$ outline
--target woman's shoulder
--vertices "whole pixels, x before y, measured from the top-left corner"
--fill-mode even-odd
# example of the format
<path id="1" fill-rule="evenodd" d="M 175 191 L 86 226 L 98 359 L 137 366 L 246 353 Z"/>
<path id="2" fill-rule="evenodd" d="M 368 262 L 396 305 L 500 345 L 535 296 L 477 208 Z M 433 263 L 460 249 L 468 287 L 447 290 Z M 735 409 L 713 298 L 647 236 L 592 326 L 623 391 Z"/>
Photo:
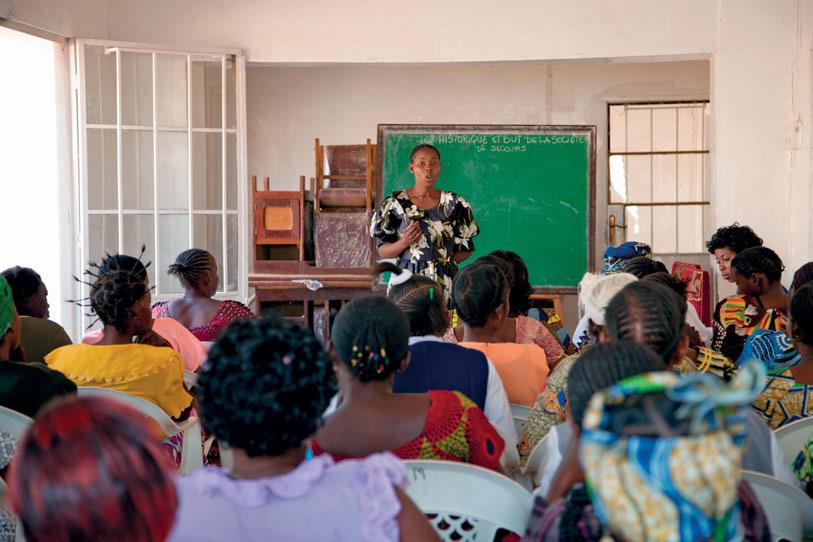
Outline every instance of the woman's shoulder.
<path id="1" fill-rule="evenodd" d="M 252 318 L 255 316 L 249 307 L 239 301 L 231 300 L 223 300 L 218 310 L 218 316 L 222 317 L 239 318 Z"/>

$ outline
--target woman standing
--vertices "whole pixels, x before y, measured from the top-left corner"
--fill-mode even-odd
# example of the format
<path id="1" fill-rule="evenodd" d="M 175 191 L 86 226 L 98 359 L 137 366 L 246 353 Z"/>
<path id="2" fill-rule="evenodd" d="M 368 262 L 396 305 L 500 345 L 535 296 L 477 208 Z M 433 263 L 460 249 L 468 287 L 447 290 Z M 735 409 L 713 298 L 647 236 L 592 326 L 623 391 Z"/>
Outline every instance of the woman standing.
<path id="1" fill-rule="evenodd" d="M 436 187 L 441 168 L 440 153 L 434 146 L 423 144 L 416 147 L 411 151 L 409 169 L 415 179 L 413 186 L 403 191 L 396 192 L 383 200 L 373 217 L 370 229 L 371 236 L 376 239 L 379 255 L 383 258 L 395 258 L 398 266 L 413 273 L 427 276 L 441 283 L 447 296 L 452 290 L 452 281 L 457 272 L 459 263 L 467 259 L 474 250 L 473 238 L 480 233 L 469 203 L 456 193 L 441 190 Z"/>

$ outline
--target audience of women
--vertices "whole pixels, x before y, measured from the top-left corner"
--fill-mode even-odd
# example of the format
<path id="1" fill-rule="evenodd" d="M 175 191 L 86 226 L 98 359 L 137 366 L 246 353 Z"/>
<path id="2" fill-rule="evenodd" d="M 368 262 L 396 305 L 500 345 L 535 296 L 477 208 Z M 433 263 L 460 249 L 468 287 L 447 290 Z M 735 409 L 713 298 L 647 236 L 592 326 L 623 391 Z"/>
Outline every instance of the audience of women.
<path id="1" fill-rule="evenodd" d="M 391 264 L 386 264 L 380 268 L 394 273 L 390 280 L 387 297 L 406 315 L 410 326 L 409 348 L 410 360 L 405 370 L 396 373 L 393 388 L 395 393 L 420 393 L 436 390 L 458 391 L 470 399 L 481 409 L 492 424 L 500 430 L 507 447 L 515 446 L 518 439 L 512 413 L 502 381 L 492 362 L 481 352 L 444 341 L 442 337 L 449 325 L 449 314 L 441 285 L 428 277 L 417 275 Z"/>
<path id="2" fill-rule="evenodd" d="M 498 266 L 487 263 L 477 263 L 469 266 L 460 271 L 455 278 L 452 299 L 463 325 L 463 339 L 460 345 L 481 351 L 492 361 L 503 382 L 509 401 L 515 404 L 531 406 L 545 386 L 549 368 L 544 350 L 534 344 L 521 344 L 500 341 L 499 335 L 509 311 L 509 286 L 504 274 Z"/>
<path id="3" fill-rule="evenodd" d="M 282 319 L 234 321 L 221 335 L 210 350 L 208 360 L 201 369 L 196 388 L 197 405 L 206 430 L 233 453 L 233 465 L 229 470 L 208 467 L 176 481 L 180 507 L 170 540 L 191 542 L 237 540 L 437 541 L 437 536 L 428 521 L 402 490 L 407 481 L 405 468 L 390 454 L 371 454 L 386 448 L 385 442 L 397 432 L 416 427 L 415 402 L 424 402 L 426 396 L 391 395 L 392 402 L 405 411 L 394 411 L 388 401 L 378 402 L 384 411 L 358 412 L 356 400 L 365 390 L 358 386 L 345 389 L 345 401 L 335 415 L 342 416 L 343 407 L 351 407 L 351 414 L 365 416 L 336 420 L 340 434 L 330 430 L 331 420 L 323 429 L 326 441 L 366 458 L 337 463 L 327 454 L 308 460 L 308 439 L 320 428 L 322 416 L 336 388 L 332 362 L 312 334 Z M 353 351 L 345 342 L 348 323 L 363 330 L 353 345 L 375 347 L 376 359 L 368 355 L 349 357 L 347 365 L 366 377 L 392 373 L 396 355 L 398 364 L 406 357 L 407 325 L 403 315 L 393 328 L 385 324 L 394 321 L 382 312 L 366 312 L 364 308 L 384 307 L 397 316 L 399 310 L 383 298 L 358 300 L 348 305 L 340 314 L 363 315 L 373 322 L 337 317 L 336 347 L 343 353 Z M 393 334 L 403 335 L 403 346 L 392 341 Z M 374 418 L 379 421 L 372 427 L 365 427 Z"/>
<path id="4" fill-rule="evenodd" d="M 173 301 L 156 303 L 152 309 L 154 318 L 173 318 L 188 328 L 196 338 L 205 343 L 212 343 L 227 325 L 234 320 L 255 317 L 250 309 L 241 303 L 233 300 L 213 300 L 218 288 L 219 278 L 216 261 L 212 255 L 205 250 L 194 248 L 182 252 L 168 269 L 168 274 L 178 279 L 184 290 L 183 297 Z"/>
<path id="5" fill-rule="evenodd" d="M 134 343 L 133 339 L 151 331 L 152 321 L 150 310 L 151 293 L 139 269 L 127 266 L 107 268 L 101 267 L 96 274 L 88 272 L 91 277 L 89 303 L 93 312 L 103 324 L 103 336 L 94 345 L 78 344 L 61 347 L 46 356 L 46 362 L 51 368 L 61 371 L 77 385 L 109 388 L 136 396 L 154 403 L 177 420 L 189 414 L 193 397 L 184 389 L 183 380 L 184 364 L 179 354 L 170 348 Z"/>
<path id="6" fill-rule="evenodd" d="M 178 499 L 171 475 L 172 469 L 167 456 L 153 435 L 150 423 L 143 415 L 121 403 L 99 398 L 73 398 L 59 401 L 43 409 L 19 444 L 9 475 L 9 500 L 22 525 L 27 542 L 59 542 L 80 541 L 113 542 L 121 541 L 146 542 L 166 540 L 175 520 Z"/>
<path id="7" fill-rule="evenodd" d="M 341 400 L 336 410 L 328 417 L 312 443 L 314 454 L 328 453 L 337 460 L 362 457 L 379 452 L 389 451 L 404 459 L 441 459 L 466 462 L 497 470 L 505 443 L 475 403 L 459 392 L 438 390 L 417 394 L 394 394 L 392 390 L 395 373 L 406 370 L 409 359 L 408 344 L 410 329 L 406 316 L 390 301 L 382 297 L 365 297 L 351 302 L 344 306 L 335 319 L 331 335 L 331 355 L 338 380 Z M 464 275 L 466 268 L 457 275 Z"/>
<path id="8" fill-rule="evenodd" d="M 15 307 L 12 291 L 6 279 L 0 276 L 0 406 L 6 407 L 33 418 L 45 403 L 55 398 L 76 392 L 76 385 L 59 372 L 28 364 L 10 361 L 11 351 L 19 345 L 21 334 L 21 323 Z"/>
<path id="9" fill-rule="evenodd" d="M 49 304 L 47 299 L 48 291 L 39 274 L 32 269 L 18 266 L 14 266 L 0 273 L 7 281 L 12 290 L 16 309 L 21 321 L 21 336 L 20 347 L 24 361 L 43 363 L 46 355 L 57 348 L 67 345 L 72 342 L 62 326 L 50 320 Z"/>

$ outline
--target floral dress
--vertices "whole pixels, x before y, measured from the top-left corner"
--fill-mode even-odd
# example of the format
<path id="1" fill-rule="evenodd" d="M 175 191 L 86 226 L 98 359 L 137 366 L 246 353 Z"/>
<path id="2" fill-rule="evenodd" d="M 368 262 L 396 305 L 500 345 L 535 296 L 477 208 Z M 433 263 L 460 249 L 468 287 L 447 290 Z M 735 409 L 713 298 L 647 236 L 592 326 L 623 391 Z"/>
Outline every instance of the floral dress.
<path id="1" fill-rule="evenodd" d="M 439 206 L 429 209 L 420 208 L 411 201 L 406 191 L 399 191 L 384 199 L 372 218 L 370 233 L 379 247 L 384 244 L 397 242 L 412 221 L 418 222 L 423 235 L 418 242 L 412 245 L 398 256 L 397 265 L 414 273 L 427 276 L 438 281 L 444 286 L 445 294 L 448 299 L 452 286 L 452 281 L 459 268 L 453 257 L 458 252 L 474 251 L 473 238 L 479 234 L 478 226 L 473 216 L 470 204 L 463 198 L 452 192 L 441 191 Z"/>

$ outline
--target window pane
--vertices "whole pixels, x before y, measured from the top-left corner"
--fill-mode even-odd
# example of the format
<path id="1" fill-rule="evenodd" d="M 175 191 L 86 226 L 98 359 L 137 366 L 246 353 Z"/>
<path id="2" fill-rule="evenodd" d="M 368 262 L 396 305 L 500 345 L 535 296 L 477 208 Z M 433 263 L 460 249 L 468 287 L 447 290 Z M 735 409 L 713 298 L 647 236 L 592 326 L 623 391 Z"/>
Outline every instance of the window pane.
<path id="1" fill-rule="evenodd" d="M 236 70 L 234 56 L 229 56 L 226 61 L 226 88 L 227 94 L 226 109 L 227 121 L 226 128 L 235 129 L 237 124 L 236 120 L 237 116 L 236 95 Z"/>
<path id="2" fill-rule="evenodd" d="M 678 114 L 679 131 L 678 138 L 678 150 L 705 150 L 703 133 L 704 125 L 704 115 L 705 107 L 687 107 L 679 109 Z"/>
<path id="3" fill-rule="evenodd" d="M 652 121 L 653 125 L 653 151 L 674 151 L 677 146 L 677 113 L 676 109 L 670 108 L 663 108 L 659 109 L 654 109 Z"/>
<path id="4" fill-rule="evenodd" d="M 653 187 L 652 202 L 674 202 L 676 199 L 677 166 L 676 155 L 652 155 L 653 168 L 652 172 Z"/>
<path id="5" fill-rule="evenodd" d="M 121 75 L 122 123 L 126 125 L 132 125 L 153 126 L 152 101 L 153 92 L 152 85 L 152 55 L 145 53 L 137 53 L 121 52 Z"/>
<path id="6" fill-rule="evenodd" d="M 117 156 L 116 131 L 112 129 L 98 129 L 88 128 L 87 133 L 87 155 L 88 207 L 92 210 L 117 210 L 118 206 L 117 181 Z"/>
<path id="7" fill-rule="evenodd" d="M 159 132 L 157 142 L 158 190 L 159 209 L 185 210 L 189 208 L 188 195 L 189 184 L 188 171 L 188 137 L 187 133 L 165 132 Z"/>
<path id="8" fill-rule="evenodd" d="M 220 60 L 214 61 L 208 58 L 200 58 L 192 57 L 191 71 L 192 83 L 192 127 L 197 128 L 220 128 L 222 116 L 222 70 Z"/>
<path id="9" fill-rule="evenodd" d="M 651 156 L 635 156 L 626 156 L 627 166 L 627 179 L 628 201 L 638 203 L 651 202 L 652 193 L 651 186 Z"/>
<path id="10" fill-rule="evenodd" d="M 193 146 L 192 153 L 193 175 L 193 203 L 195 209 L 218 210 L 222 208 L 222 152 L 221 148 L 222 138 L 221 133 L 192 133 Z"/>
<path id="11" fill-rule="evenodd" d="M 222 215 L 197 215 L 193 217 L 193 245 L 197 248 L 201 248 L 206 250 L 214 256 L 218 267 L 219 282 L 218 283 L 218 291 L 223 291 L 223 267 L 222 226 Z"/>
<path id="12" fill-rule="evenodd" d="M 86 120 L 90 124 L 116 124 L 116 56 L 113 51 L 105 55 L 105 48 L 96 46 L 85 46 L 85 55 Z"/>
<path id="13" fill-rule="evenodd" d="M 627 152 L 648 152 L 652 150 L 651 139 L 651 113 L 649 109 L 628 109 L 627 114 Z"/>
<path id="14" fill-rule="evenodd" d="M 123 208 L 128 209 L 154 209 L 153 148 L 153 133 L 148 131 L 122 131 L 122 176 Z"/>
<path id="15" fill-rule="evenodd" d="M 626 206 L 625 211 L 626 241 L 635 241 L 645 243 L 652 245 L 651 235 L 652 229 L 652 216 L 651 207 L 645 206 Z"/>
<path id="16" fill-rule="evenodd" d="M 105 214 L 103 215 L 96 214 L 88 216 L 88 236 L 89 244 L 87 253 L 88 261 L 82 263 L 86 268 L 89 263 L 95 263 L 100 264 L 106 254 L 114 254 L 119 252 L 118 241 L 118 216 L 115 214 Z"/>
<path id="17" fill-rule="evenodd" d="M 165 269 L 176 260 L 177 256 L 183 251 L 189 249 L 188 215 L 160 215 L 159 220 L 159 257 L 163 269 L 158 271 L 162 273 L 161 284 L 161 290 L 158 294 L 182 293 L 183 289 L 179 281 L 165 273 Z"/>
<path id="18" fill-rule="evenodd" d="M 610 152 L 622 152 L 626 151 L 626 108 L 622 105 L 614 105 L 609 107 L 610 144 L 609 142 Z"/>
<path id="19" fill-rule="evenodd" d="M 187 87 L 186 55 L 179 55 L 157 54 L 157 84 L 157 112 L 158 126 L 165 127 L 187 127 L 187 102 L 188 96 Z"/>
<path id="20" fill-rule="evenodd" d="M 227 150 L 226 180 L 227 184 L 227 210 L 238 210 L 238 198 L 239 186 L 238 171 L 237 148 L 237 134 L 226 134 Z"/>
<path id="21" fill-rule="evenodd" d="M 141 215 L 123 215 L 123 253 L 137 258 L 141 253 L 142 246 L 146 247 L 145 254 L 140 258 L 145 265 L 149 262 L 154 262 L 147 269 L 149 281 L 151 286 L 155 285 L 155 275 L 156 271 L 155 267 L 154 234 L 154 215 L 150 214 L 145 214 Z"/>
<path id="22" fill-rule="evenodd" d="M 227 291 L 238 291 L 238 283 L 237 279 L 238 273 L 238 248 L 239 244 L 238 233 L 238 215 L 232 214 L 227 216 L 227 240 L 228 262 L 228 280 Z"/>
<path id="23" fill-rule="evenodd" d="M 704 207 L 700 205 L 695 206 L 682 206 L 678 207 L 678 252 L 685 253 L 704 253 L 703 236 L 703 215 Z"/>
<path id="24" fill-rule="evenodd" d="M 625 203 L 627 200 L 627 186 L 626 169 L 627 157 L 619 155 L 610 156 L 609 162 L 610 170 L 610 203 Z"/>
<path id="25" fill-rule="evenodd" d="M 678 156 L 678 201 L 700 201 L 704 200 L 703 180 L 704 171 L 705 155 L 699 154 L 684 154 Z"/>
<path id="26" fill-rule="evenodd" d="M 676 241 L 677 223 L 677 214 L 676 207 L 672 206 L 659 206 L 652 209 L 653 217 L 653 237 L 652 242 L 653 251 L 659 253 L 673 253 L 677 251 Z"/>

